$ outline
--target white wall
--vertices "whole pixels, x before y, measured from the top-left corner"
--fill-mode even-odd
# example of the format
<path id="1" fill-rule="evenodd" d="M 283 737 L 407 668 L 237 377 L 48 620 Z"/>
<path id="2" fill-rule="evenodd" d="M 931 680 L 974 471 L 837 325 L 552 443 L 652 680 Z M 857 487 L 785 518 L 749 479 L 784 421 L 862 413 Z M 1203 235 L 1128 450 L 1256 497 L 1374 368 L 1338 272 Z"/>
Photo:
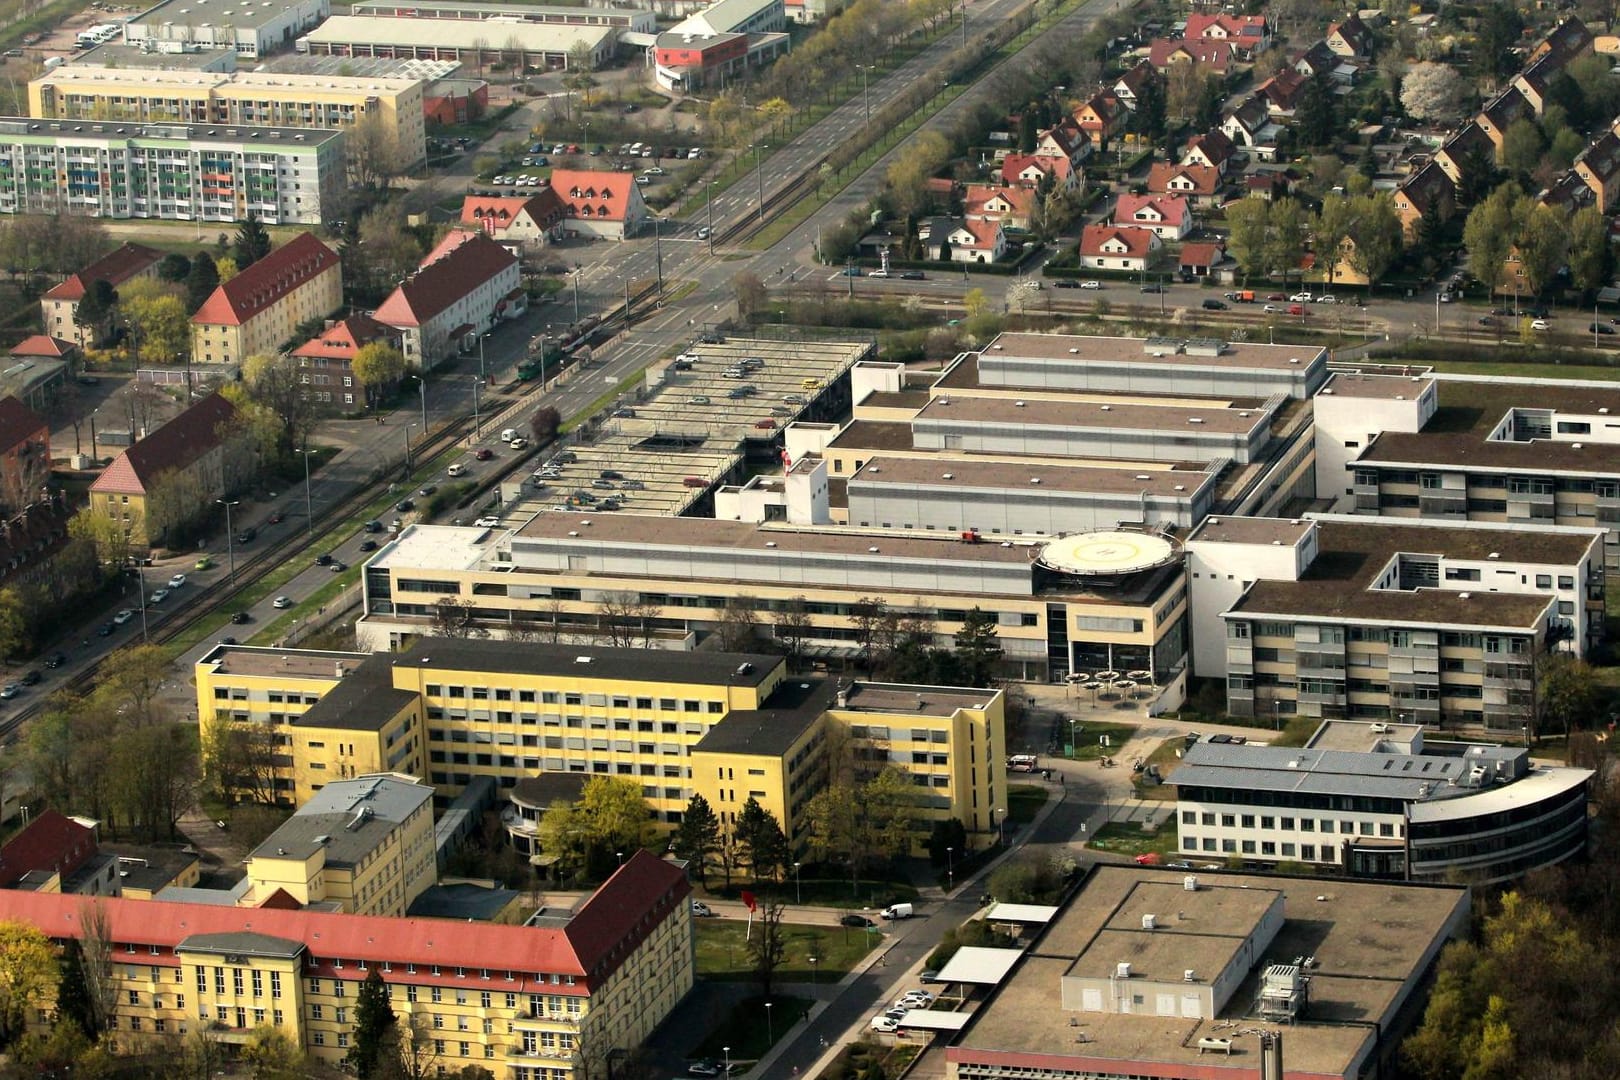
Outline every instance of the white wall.
<path id="1" fill-rule="evenodd" d="M 899 364 L 869 361 L 861 361 L 854 364 L 850 371 L 852 405 L 858 405 L 870 394 L 876 392 L 900 392 L 903 387 L 904 366 Z"/>
<path id="2" fill-rule="evenodd" d="M 1297 581 L 1316 553 L 1316 528 L 1314 524 L 1296 546 L 1205 541 L 1194 538 L 1187 543 L 1192 669 L 1195 676 L 1226 678 L 1226 629 L 1220 613 L 1229 609 L 1255 580 Z"/>
<path id="3" fill-rule="evenodd" d="M 1332 379 L 1313 400 L 1316 435 L 1316 498 L 1333 500 L 1332 511 L 1348 512 L 1352 509 L 1350 464 L 1359 458 L 1377 434 L 1384 432 L 1417 433 L 1437 408 L 1436 386 L 1432 381 L 1403 380 L 1391 377 L 1390 382 L 1410 381 L 1421 392 L 1413 396 L 1386 397 L 1366 396 L 1336 392 Z"/>

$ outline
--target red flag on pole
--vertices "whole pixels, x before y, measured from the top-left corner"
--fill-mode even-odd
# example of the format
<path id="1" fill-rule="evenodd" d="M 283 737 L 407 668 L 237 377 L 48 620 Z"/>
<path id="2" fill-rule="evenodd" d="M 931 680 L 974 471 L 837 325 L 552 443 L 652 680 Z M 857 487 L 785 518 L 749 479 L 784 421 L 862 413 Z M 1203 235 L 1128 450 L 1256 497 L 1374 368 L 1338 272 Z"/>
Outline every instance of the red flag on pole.
<path id="1" fill-rule="evenodd" d="M 745 890 L 741 892 L 741 899 L 749 911 L 753 912 L 757 907 L 755 895 L 749 891 Z"/>

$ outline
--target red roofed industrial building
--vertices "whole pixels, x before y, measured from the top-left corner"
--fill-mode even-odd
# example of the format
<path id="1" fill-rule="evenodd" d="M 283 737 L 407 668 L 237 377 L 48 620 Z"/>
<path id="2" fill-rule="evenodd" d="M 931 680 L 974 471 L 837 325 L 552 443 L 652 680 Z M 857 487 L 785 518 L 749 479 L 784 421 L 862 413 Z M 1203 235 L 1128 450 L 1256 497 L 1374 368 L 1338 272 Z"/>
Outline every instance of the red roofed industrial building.
<path id="1" fill-rule="evenodd" d="M 453 229 L 410 277 L 406 278 L 373 314 L 376 320 L 399 331 L 406 361 L 427 368 L 450 356 L 475 346 L 479 335 L 503 320 L 519 317 L 527 308 L 526 297 L 520 286 L 519 261 L 510 251 L 481 232 Z"/>
<path id="2" fill-rule="evenodd" d="M 40 300 L 45 332 L 49 335 L 71 341 L 83 348 L 97 346 L 107 329 L 107 321 L 97 328 L 79 327 L 75 321 L 77 305 L 95 281 L 104 280 L 115 289 L 123 283 L 145 277 L 154 277 L 164 253 L 141 244 L 127 243 L 68 277 L 45 293 Z"/>
<path id="3" fill-rule="evenodd" d="M 109 1025 L 114 1039 L 132 1031 L 144 1040 L 204 1027 L 224 1042 L 243 1044 L 262 1027 L 275 1027 L 305 1052 L 334 1065 L 347 1054 L 357 1018 L 355 1003 L 365 978 L 377 971 L 389 986 L 396 1011 L 431 1010 L 437 1061 L 494 1065 L 503 1080 L 546 1080 L 574 1075 L 579 1053 L 609 1053 L 638 1046 L 692 988 L 694 976 L 689 886 L 684 869 L 639 850 L 574 911 L 546 909 L 527 926 L 428 918 L 361 916 L 291 909 L 115 899 L 90 902 L 78 896 L 0 891 L 0 918 L 35 925 L 57 944 L 84 937 L 89 912 L 103 914 L 115 955 L 139 958 L 113 967 L 117 1001 Z"/>
<path id="4" fill-rule="evenodd" d="M 193 336 L 192 361 L 213 364 L 240 364 L 252 355 L 275 353 L 293 337 L 300 324 L 329 315 L 342 305 L 341 265 L 337 252 L 306 231 L 217 287 L 192 318 Z"/>
<path id="5" fill-rule="evenodd" d="M 120 453 L 92 484 L 90 491 L 90 511 L 104 515 L 121 524 L 132 546 L 145 546 L 161 539 L 169 523 L 160 516 L 154 517 L 147 498 L 164 474 L 181 470 L 191 474 L 200 497 L 211 499 L 224 495 L 223 445 L 225 433 L 235 419 L 235 409 L 227 399 L 217 393 L 209 395 Z"/>

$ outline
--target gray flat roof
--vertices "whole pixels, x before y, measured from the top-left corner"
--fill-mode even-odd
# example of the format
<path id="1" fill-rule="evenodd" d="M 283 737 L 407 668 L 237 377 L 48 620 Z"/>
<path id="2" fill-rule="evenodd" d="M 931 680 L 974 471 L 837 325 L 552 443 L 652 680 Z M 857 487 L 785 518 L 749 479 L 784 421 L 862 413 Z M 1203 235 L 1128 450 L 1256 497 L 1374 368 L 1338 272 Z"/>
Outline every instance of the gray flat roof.
<path id="1" fill-rule="evenodd" d="M 1066 429 L 1145 430 L 1166 435 L 1174 431 L 1190 434 L 1213 431 L 1228 434 L 1245 434 L 1269 424 L 1271 411 L 1264 408 L 1234 408 L 1216 400 L 1202 407 L 1185 404 L 1150 405 L 1129 401 L 1075 401 L 1031 396 L 1027 398 L 975 397 L 936 397 L 916 415 L 915 423 L 948 421 L 1022 427 L 1050 426 Z"/>
<path id="2" fill-rule="evenodd" d="M 212 649 L 199 660 L 198 664 L 213 664 L 221 673 L 249 677 L 294 677 L 337 678 L 339 666 L 346 675 L 355 673 L 373 654 L 347 651 L 267 647 L 221 644 Z"/>
<path id="3" fill-rule="evenodd" d="M 776 756 L 785 751 L 832 705 L 837 686 L 832 680 L 787 678 L 779 684 L 758 710 L 734 710 L 729 712 L 694 745 L 693 751 Z"/>
<path id="4" fill-rule="evenodd" d="M 1163 498 L 1192 500 L 1206 485 L 1215 483 L 1215 476 L 1199 466 L 1103 468 L 1091 465 L 1060 465 L 1041 460 L 1022 463 L 961 457 L 948 452 L 935 456 L 878 455 L 869 459 L 848 479 L 851 487 L 903 487 L 960 490 L 978 489 L 1019 490 L 1032 488 L 1089 494 L 1134 496 L 1141 493 Z"/>
<path id="5" fill-rule="evenodd" d="M 999 335 L 984 348 L 983 353 L 1071 361 L 1078 367 L 1090 363 L 1123 364 L 1146 367 L 1178 367 L 1195 366 L 1228 369 L 1308 370 L 1310 366 L 1326 358 L 1325 347 L 1303 345 L 1278 345 L 1224 342 L 1218 356 L 1194 355 L 1161 347 L 1159 356 L 1148 346 L 1153 339 L 1007 332 Z M 1177 339 L 1161 339 L 1167 343 Z"/>
<path id="6" fill-rule="evenodd" d="M 581 41 L 593 50 L 617 35 L 619 27 L 560 23 L 504 22 L 492 25 L 485 20 L 404 18 L 357 15 L 340 15 L 329 18 L 302 37 L 305 41 L 325 45 L 363 44 L 367 45 L 470 49 L 482 42 L 486 48 L 503 46 L 513 39 L 527 52 L 564 52 Z"/>
<path id="7" fill-rule="evenodd" d="M 1526 750 L 1485 744 L 1469 745 L 1462 754 L 1375 752 L 1222 744 L 1201 741 L 1189 747 L 1168 782 L 1178 787 L 1212 787 L 1256 791 L 1282 791 L 1334 795 L 1360 795 L 1416 802 L 1465 798 L 1485 790 L 1465 784 L 1471 769 L 1479 764 L 1491 768 L 1497 760 L 1509 763 L 1528 755 Z"/>
<path id="8" fill-rule="evenodd" d="M 186 936 L 176 947 L 176 952 L 215 952 L 277 958 L 295 958 L 305 951 L 305 943 L 248 931 L 195 934 Z"/>
<path id="9" fill-rule="evenodd" d="M 73 141 L 133 141 L 152 142 L 169 141 L 187 144 L 250 144 L 267 152 L 319 145 L 344 136 L 341 130 L 313 128 L 281 128 L 218 124 L 136 123 L 0 117 L 0 136 Z"/>
<path id="10" fill-rule="evenodd" d="M 591 645 L 572 645 L 468 639 L 420 638 L 401 654 L 379 654 L 378 661 L 400 667 L 415 667 L 427 672 L 496 672 L 535 675 L 570 675 L 582 679 L 634 681 L 639 680 L 695 685 L 760 686 L 783 662 L 782 656 L 772 654 L 625 648 Z"/>
<path id="11" fill-rule="evenodd" d="M 1189 535 L 1188 541 L 1270 545 L 1275 542 L 1292 547 L 1314 527 L 1313 522 L 1305 519 L 1241 517 L 1227 515 L 1207 518 Z"/>
<path id="12" fill-rule="evenodd" d="M 963 946 L 957 950 L 937 975 L 937 981 L 945 983 L 961 983 L 983 985 L 995 985 L 1001 982 L 1023 954 L 1022 950 L 1015 949 Z"/>
<path id="13" fill-rule="evenodd" d="M 324 846 L 328 865 L 354 865 L 373 852 L 391 831 L 423 806 L 431 803 L 434 788 L 426 784 L 412 784 L 383 775 L 330 782 L 255 849 L 249 858 L 306 858 Z"/>
<path id="14" fill-rule="evenodd" d="M 393 687 L 391 669 L 382 656 L 368 658 L 354 671 L 332 685 L 316 703 L 290 721 L 293 727 L 377 731 L 415 701 L 415 694 Z"/>
<path id="15" fill-rule="evenodd" d="M 1343 372 L 1337 372 L 1330 376 L 1319 393 L 1331 392 L 1335 396 L 1388 400 L 1415 400 L 1438 380 L 1427 376 L 1400 376 Z"/>
<path id="16" fill-rule="evenodd" d="M 304 6 L 307 0 L 257 0 L 256 4 L 237 0 L 163 0 L 155 6 L 129 19 L 127 23 L 137 25 L 150 25 L 170 22 L 182 25 L 212 24 L 217 26 L 256 27 L 276 21 L 292 10 Z"/>
<path id="17" fill-rule="evenodd" d="M 911 715 L 951 716 L 961 709 L 983 709 L 1002 691 L 993 688 L 969 689 L 961 687 L 857 682 L 846 688 L 845 704 L 837 707 L 839 712 L 893 713 Z"/>

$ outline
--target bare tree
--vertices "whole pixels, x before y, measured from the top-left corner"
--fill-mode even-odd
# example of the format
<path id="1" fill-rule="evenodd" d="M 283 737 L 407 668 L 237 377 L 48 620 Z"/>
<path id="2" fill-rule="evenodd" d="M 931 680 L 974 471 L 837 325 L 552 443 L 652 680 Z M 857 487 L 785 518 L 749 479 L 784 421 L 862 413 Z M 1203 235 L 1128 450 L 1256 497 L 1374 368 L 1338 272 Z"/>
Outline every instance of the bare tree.
<path id="1" fill-rule="evenodd" d="M 610 645 L 617 647 L 645 647 L 651 640 L 650 621 L 656 613 L 656 607 L 643 601 L 639 595 L 631 592 L 617 592 L 605 596 L 601 602 L 598 626 Z"/>
<path id="2" fill-rule="evenodd" d="M 488 631 L 476 625 L 471 601 L 446 596 L 434 605 L 430 636 L 461 639 L 468 638 L 488 638 Z"/>
<path id="3" fill-rule="evenodd" d="M 786 656 L 790 671 L 801 670 L 807 640 L 813 635 L 813 629 L 805 597 L 801 595 L 793 598 L 779 611 L 774 622 L 775 636 Z"/>
<path id="4" fill-rule="evenodd" d="M 399 1077 L 403 1080 L 426 1080 L 437 1073 L 441 1056 L 428 1014 L 424 1012 L 413 1012 L 400 1023 L 394 1025 L 393 1036 L 397 1051 Z"/>
<path id="5" fill-rule="evenodd" d="M 785 905 L 773 898 L 767 897 L 759 906 L 760 933 L 757 938 L 750 936 L 747 947 L 754 966 L 754 973 L 762 1000 L 770 1001 L 776 971 L 785 956 L 786 944 L 782 929 L 782 917 Z"/>
<path id="6" fill-rule="evenodd" d="M 114 978 L 112 936 L 109 915 L 104 904 L 98 899 L 91 899 L 84 904 L 80 912 L 82 968 L 90 1005 L 99 1031 L 105 1031 L 109 1029 L 117 1002 L 118 985 Z"/>
<path id="7" fill-rule="evenodd" d="M 733 652 L 745 652 L 758 648 L 759 623 L 756 613 L 758 602 L 756 598 L 749 596 L 737 596 L 728 599 L 715 632 L 724 651 Z"/>

